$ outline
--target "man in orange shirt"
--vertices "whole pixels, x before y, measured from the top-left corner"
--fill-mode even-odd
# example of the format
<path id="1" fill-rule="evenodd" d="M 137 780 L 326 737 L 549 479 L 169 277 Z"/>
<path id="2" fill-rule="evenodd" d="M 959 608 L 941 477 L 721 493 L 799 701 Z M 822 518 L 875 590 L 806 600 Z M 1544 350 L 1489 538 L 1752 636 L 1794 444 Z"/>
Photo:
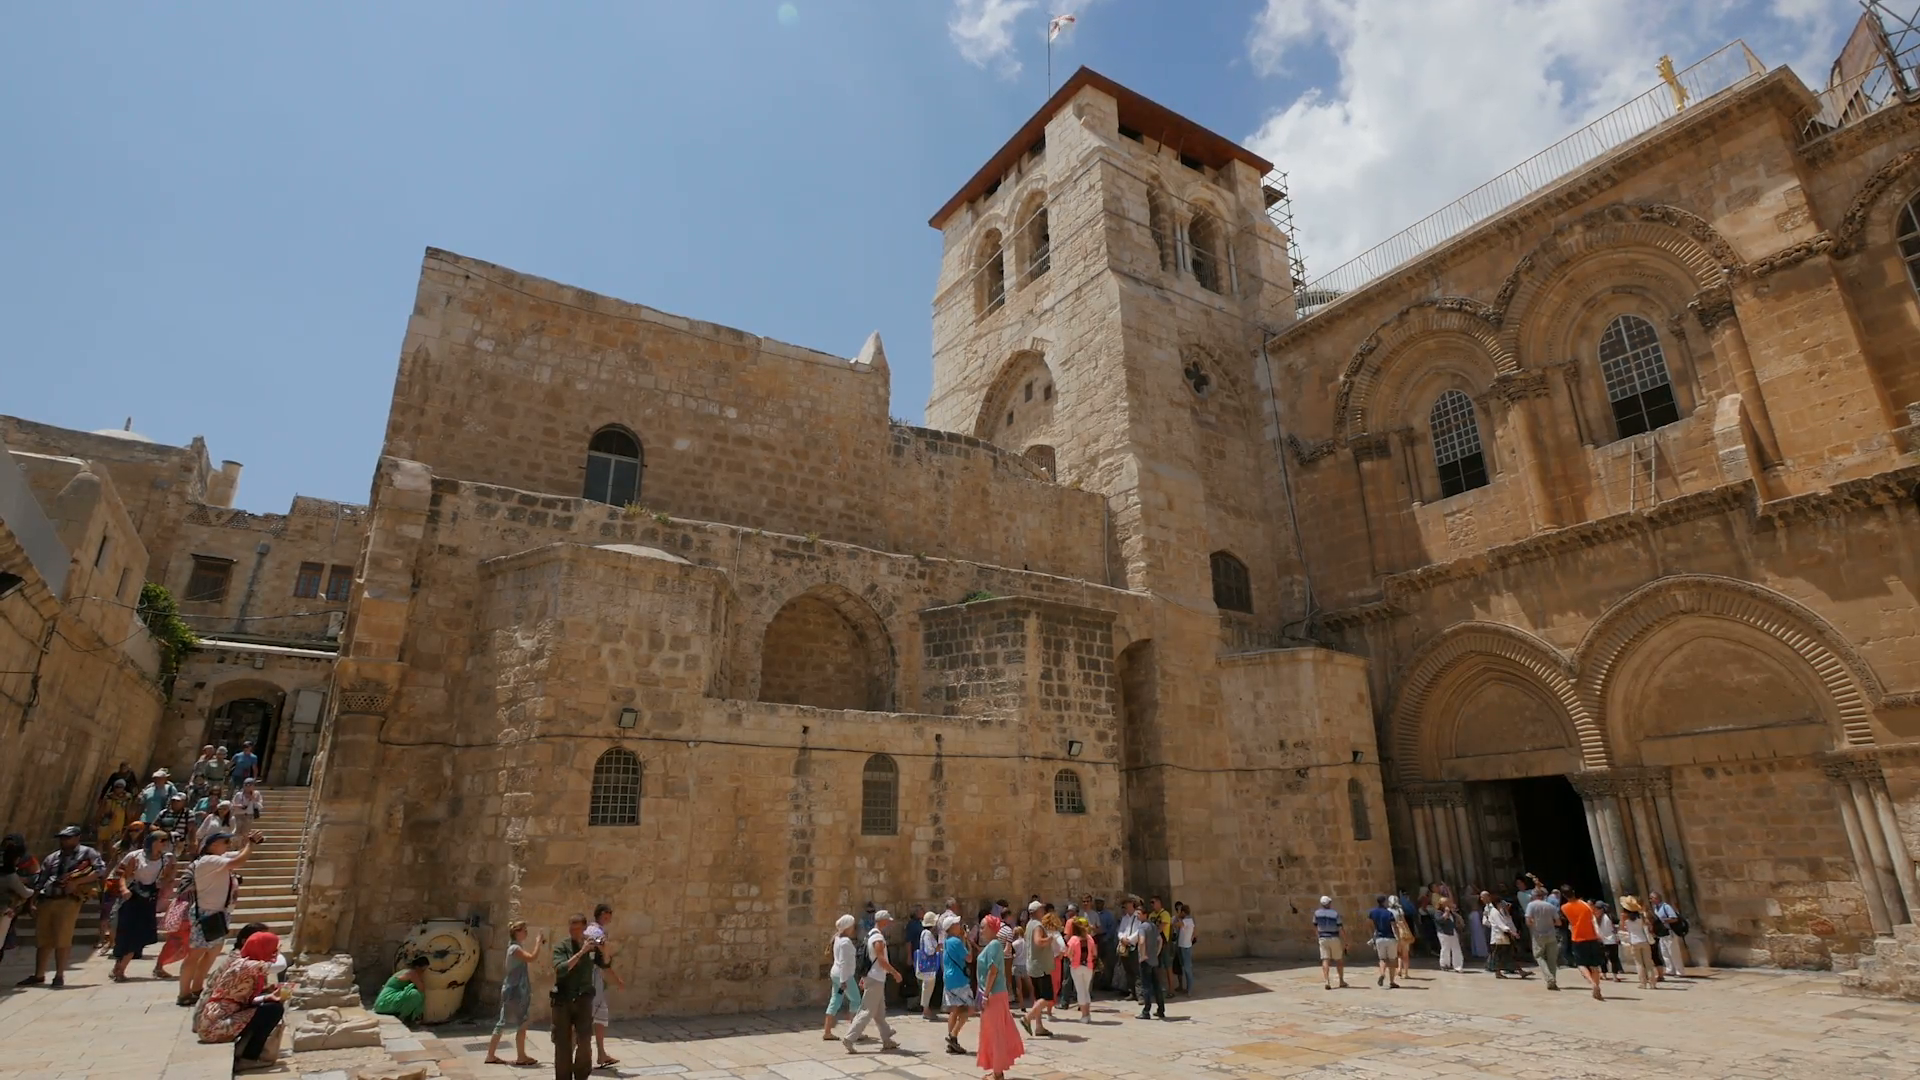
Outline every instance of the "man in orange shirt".
<path id="1" fill-rule="evenodd" d="M 1593 908 L 1579 897 L 1575 890 L 1568 886 L 1562 886 L 1562 892 L 1565 898 L 1561 906 L 1561 913 L 1570 930 L 1571 948 L 1569 964 L 1581 970 L 1591 984 L 1593 999 L 1604 1000 L 1601 990 L 1602 949 Z"/>

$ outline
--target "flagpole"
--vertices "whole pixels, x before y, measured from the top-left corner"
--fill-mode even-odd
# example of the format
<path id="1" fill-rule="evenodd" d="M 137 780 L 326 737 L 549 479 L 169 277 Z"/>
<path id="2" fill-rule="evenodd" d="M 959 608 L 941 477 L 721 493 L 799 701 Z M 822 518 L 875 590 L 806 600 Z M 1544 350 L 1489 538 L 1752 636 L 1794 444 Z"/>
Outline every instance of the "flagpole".
<path id="1" fill-rule="evenodd" d="M 1053 39 L 1053 32 L 1052 17 L 1050 16 L 1046 30 L 1046 97 L 1050 98 L 1051 94 L 1051 43 Z"/>

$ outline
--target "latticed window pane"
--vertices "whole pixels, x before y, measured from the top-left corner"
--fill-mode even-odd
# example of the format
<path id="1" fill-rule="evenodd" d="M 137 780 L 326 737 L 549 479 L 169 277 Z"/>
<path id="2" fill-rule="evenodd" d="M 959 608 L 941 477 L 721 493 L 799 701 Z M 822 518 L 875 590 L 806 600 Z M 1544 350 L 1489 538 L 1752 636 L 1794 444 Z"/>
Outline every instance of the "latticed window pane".
<path id="1" fill-rule="evenodd" d="M 641 762 L 634 753 L 616 746 L 603 753 L 594 765 L 590 799 L 589 826 L 629 826 L 638 824 L 642 779 Z"/>
<path id="2" fill-rule="evenodd" d="M 345 602 L 350 598 L 353 578 L 353 568 L 345 565 L 333 565 L 330 570 L 325 596 L 327 600 L 334 602 Z"/>
<path id="3" fill-rule="evenodd" d="M 1215 606 L 1221 609 L 1250 613 L 1253 609 L 1249 574 L 1245 565 L 1238 558 L 1227 552 L 1214 552 L 1210 558 Z"/>
<path id="4" fill-rule="evenodd" d="M 1441 394 L 1430 411 L 1429 421 L 1436 466 L 1441 483 L 1443 498 L 1486 485 L 1488 481 L 1474 406 L 1466 394 L 1450 388 Z"/>
<path id="5" fill-rule="evenodd" d="M 898 770 L 894 761 L 886 755 L 872 755 L 863 768 L 862 797 L 862 835 L 895 835 L 898 830 Z"/>
<path id="6" fill-rule="evenodd" d="M 1647 320 L 1631 315 L 1621 315 L 1609 324 L 1600 342 L 1601 369 L 1619 436 L 1625 438 L 1678 420 L 1678 409 L 1671 390 L 1670 377 L 1656 330 Z"/>
<path id="7" fill-rule="evenodd" d="M 321 581 L 325 567 L 321 563 L 304 562 L 300 564 L 296 579 L 293 595 L 299 598 L 318 598 L 320 594 Z"/>
<path id="8" fill-rule="evenodd" d="M 193 559 L 192 570 L 183 600 L 191 602 L 216 602 L 224 600 L 229 586 L 233 564 L 231 560 L 221 558 L 195 555 Z"/>
<path id="9" fill-rule="evenodd" d="M 1070 769 L 1062 769 L 1056 773 L 1054 780 L 1054 809 L 1057 814 L 1085 814 L 1087 810 L 1081 780 L 1077 773 Z"/>
<path id="10" fill-rule="evenodd" d="M 623 507 L 638 500 L 643 458 L 641 446 L 632 435 L 618 428 L 605 428 L 595 434 L 589 445 L 584 498 Z"/>
<path id="11" fill-rule="evenodd" d="M 1920 213 L 1916 213 L 1916 205 L 1920 203 L 1920 195 L 1917 195 L 1902 208 L 1898 218 L 1898 246 L 1912 283 L 1916 290 L 1920 290 Z"/>

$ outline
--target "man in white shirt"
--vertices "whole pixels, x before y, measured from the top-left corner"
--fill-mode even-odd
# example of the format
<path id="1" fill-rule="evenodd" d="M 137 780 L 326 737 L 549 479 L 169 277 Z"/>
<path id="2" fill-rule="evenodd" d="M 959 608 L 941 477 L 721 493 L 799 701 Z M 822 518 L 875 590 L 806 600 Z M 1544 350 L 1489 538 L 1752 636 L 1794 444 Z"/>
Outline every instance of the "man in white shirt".
<path id="1" fill-rule="evenodd" d="M 1136 984 L 1139 976 L 1139 953 L 1143 930 L 1142 920 L 1138 912 L 1138 901 L 1130 897 L 1123 903 L 1123 911 L 1118 930 L 1118 953 L 1115 974 L 1117 980 L 1124 975 L 1124 985 L 1115 985 L 1114 989 L 1123 991 L 1124 1000 L 1136 1000 Z"/>
<path id="2" fill-rule="evenodd" d="M 873 917 L 873 926 L 867 937 L 865 947 L 870 966 L 863 981 L 861 1007 L 846 1035 L 841 1040 L 848 1053 L 856 1053 L 855 1044 L 870 1022 L 876 1026 L 882 1039 L 882 1053 L 894 1050 L 899 1047 L 893 1038 L 893 1031 L 885 1017 L 886 1004 L 885 999 L 886 982 L 890 979 L 898 980 L 899 974 L 889 962 L 884 932 L 893 920 L 888 910 L 877 910 Z"/>

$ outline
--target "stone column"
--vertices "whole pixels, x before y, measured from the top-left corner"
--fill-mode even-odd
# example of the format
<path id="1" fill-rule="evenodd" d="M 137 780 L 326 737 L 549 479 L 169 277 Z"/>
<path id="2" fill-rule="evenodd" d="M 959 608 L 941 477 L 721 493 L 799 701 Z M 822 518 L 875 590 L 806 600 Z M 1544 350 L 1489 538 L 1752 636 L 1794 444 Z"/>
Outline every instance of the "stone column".
<path id="1" fill-rule="evenodd" d="M 1730 287 L 1723 284 L 1701 291 L 1688 305 L 1709 337 L 1715 354 L 1725 363 L 1733 378 L 1766 461 L 1756 463 L 1755 474 L 1780 463 L 1781 457 L 1765 400 L 1755 371 Z"/>
<path id="2" fill-rule="evenodd" d="M 1469 885 L 1478 884 L 1485 888 L 1486 883 L 1481 880 L 1477 848 L 1470 825 L 1470 817 L 1464 790 L 1461 801 L 1454 804 L 1452 809 L 1462 850 L 1461 871 L 1464 876 L 1463 880 L 1449 883 L 1454 885 L 1457 897 L 1460 891 Z"/>
<path id="3" fill-rule="evenodd" d="M 1712 957 L 1705 914 L 1698 905 L 1689 863 L 1678 827 L 1678 819 L 1673 805 L 1670 772 L 1664 768 L 1645 769 L 1644 779 L 1656 834 L 1656 848 L 1664 854 L 1663 864 L 1672 890 L 1669 897 L 1690 920 L 1692 932 L 1684 943 L 1696 966 L 1711 966 Z"/>
<path id="4" fill-rule="evenodd" d="M 1413 811 L 1418 868 L 1422 877 L 1427 880 L 1432 880 L 1433 866 L 1433 848 L 1431 839 L 1432 827 L 1431 814 L 1424 797 L 1409 794 L 1408 798 Z"/>
<path id="5" fill-rule="evenodd" d="M 1836 784 L 1836 799 L 1847 835 L 1850 851 L 1865 898 L 1873 930 L 1877 936 L 1889 936 L 1892 932 L 1892 924 L 1885 900 L 1873 877 L 1871 856 L 1860 819 L 1850 792 L 1844 785 Z"/>
<path id="6" fill-rule="evenodd" d="M 1620 780 L 1610 772 L 1600 774 L 1588 773 L 1571 774 L 1569 778 L 1585 803 L 1598 863 L 1608 889 L 1614 897 L 1636 891 L 1632 856 L 1621 818 L 1619 793 L 1621 789 Z"/>
<path id="7" fill-rule="evenodd" d="M 1916 888 L 1914 866 L 1902 835 L 1877 757 L 1873 753 L 1853 751 L 1829 754 L 1821 764 L 1835 786 L 1835 795 L 1848 835 L 1856 868 L 1877 933 L 1890 933 L 1892 927 L 1913 922 L 1920 913 L 1920 888 Z M 1889 930 L 1880 931 L 1883 920 Z"/>
<path id="8" fill-rule="evenodd" d="M 1544 455 L 1536 437 L 1532 400 L 1543 397 L 1549 391 L 1545 373 L 1535 371 L 1503 375 L 1496 379 L 1490 391 L 1493 397 L 1503 403 L 1512 421 L 1512 429 L 1525 488 L 1534 511 L 1535 528 L 1549 528 L 1557 525 L 1559 516 L 1544 475 Z"/>

